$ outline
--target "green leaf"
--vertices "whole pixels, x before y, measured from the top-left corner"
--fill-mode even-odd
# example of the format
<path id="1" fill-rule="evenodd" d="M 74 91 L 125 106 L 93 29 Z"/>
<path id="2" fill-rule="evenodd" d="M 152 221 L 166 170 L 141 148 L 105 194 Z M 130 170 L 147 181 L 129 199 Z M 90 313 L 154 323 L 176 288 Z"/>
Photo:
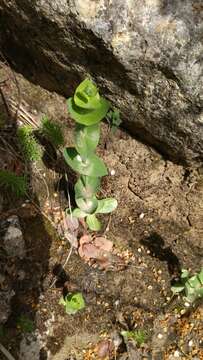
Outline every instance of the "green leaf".
<path id="1" fill-rule="evenodd" d="M 180 284 L 182 283 L 176 283 L 178 284 L 173 284 L 175 285 L 171 286 L 171 291 L 174 293 L 172 294 L 176 294 L 182 292 L 184 289 L 184 285 Z"/>
<path id="2" fill-rule="evenodd" d="M 85 302 L 82 294 L 80 293 L 77 293 L 73 294 L 69 294 L 64 298 L 62 297 L 59 302 L 59 304 L 63 305 L 67 314 L 71 314 L 71 315 L 76 313 L 84 308 L 85 308 Z"/>
<path id="3" fill-rule="evenodd" d="M 96 210 L 98 205 L 98 199 L 97 201 L 96 197 L 94 197 L 90 199 L 76 198 L 76 203 L 79 208 L 84 212 L 88 214 L 92 214 L 95 213 Z"/>
<path id="4" fill-rule="evenodd" d="M 105 198 L 107 199 L 98 200 L 98 206 L 96 212 L 97 213 L 109 213 L 116 209 L 116 208 L 118 204 L 116 199 L 110 198 Z"/>
<path id="5" fill-rule="evenodd" d="M 100 105 L 100 96 L 98 92 L 98 90 L 96 86 L 91 80 L 87 79 L 84 80 L 84 81 L 80 83 L 80 84 L 76 89 L 74 96 L 74 101 L 77 106 L 82 108 L 91 109 L 95 109 L 99 107 Z"/>
<path id="6" fill-rule="evenodd" d="M 72 213 L 73 216 L 77 218 L 83 218 L 87 216 L 88 214 L 81 210 L 82 209 L 76 208 L 75 208 Z"/>
<path id="7" fill-rule="evenodd" d="M 203 287 L 201 287 L 201 288 L 197 290 L 197 295 L 199 298 L 203 297 Z"/>
<path id="8" fill-rule="evenodd" d="M 93 215 L 88 215 L 86 219 L 86 222 L 90 230 L 95 231 L 99 231 L 101 229 L 101 225 L 100 221 L 96 218 L 95 214 L 91 214 Z"/>
<path id="9" fill-rule="evenodd" d="M 198 278 L 197 275 L 192 276 L 190 279 L 189 279 L 187 283 L 188 283 L 190 287 L 195 288 L 195 289 L 201 286 L 201 283 L 200 283 Z"/>
<path id="10" fill-rule="evenodd" d="M 90 110 L 85 108 L 79 107 L 74 103 L 74 99 L 73 98 L 69 98 L 67 102 L 68 102 L 68 109 L 70 114 L 75 121 L 81 124 L 88 126 L 90 126 L 97 123 L 102 120 L 105 116 L 110 106 L 109 102 L 105 99 L 103 98 L 100 99 L 100 105 L 94 110 Z"/>
<path id="11" fill-rule="evenodd" d="M 182 269 L 181 274 L 181 279 L 187 279 L 189 276 L 189 271 L 185 269 Z"/>
<path id="12" fill-rule="evenodd" d="M 100 184 L 100 178 L 87 176 L 80 176 L 80 177 L 75 185 L 74 189 L 76 198 L 81 198 L 79 197 L 86 198 L 84 199 L 90 198 L 95 194 L 96 194 L 99 188 Z"/>
<path id="13" fill-rule="evenodd" d="M 75 149 L 76 148 L 66 148 L 64 151 L 64 157 L 69 166 L 74 170 L 80 173 L 80 174 L 95 177 L 101 177 L 107 175 L 108 172 L 104 163 L 97 155 L 93 154 L 89 155 L 89 157 L 84 161 L 80 155 Z"/>
<path id="14" fill-rule="evenodd" d="M 200 272 L 201 273 L 197 273 L 199 274 L 197 275 L 201 284 L 203 285 L 203 267 Z"/>
<path id="15" fill-rule="evenodd" d="M 146 342 L 148 335 L 146 331 L 144 330 L 137 330 L 127 331 L 123 330 L 122 332 L 121 330 L 121 335 L 122 335 L 125 341 L 125 342 L 130 339 L 136 341 L 137 345 L 140 346 L 144 343 Z"/>
<path id="16" fill-rule="evenodd" d="M 95 124 L 91 126 L 86 126 L 79 124 L 76 125 L 75 136 L 75 146 L 79 154 L 83 156 L 84 157 L 86 157 L 93 152 L 96 148 L 99 142 L 100 132 L 100 126 L 99 124 Z"/>

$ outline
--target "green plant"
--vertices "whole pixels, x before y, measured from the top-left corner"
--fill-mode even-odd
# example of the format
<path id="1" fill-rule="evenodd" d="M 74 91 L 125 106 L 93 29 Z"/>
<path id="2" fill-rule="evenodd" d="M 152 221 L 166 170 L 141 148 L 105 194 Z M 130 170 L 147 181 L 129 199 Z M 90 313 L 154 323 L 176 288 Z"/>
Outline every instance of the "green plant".
<path id="1" fill-rule="evenodd" d="M 203 297 L 203 267 L 200 272 L 190 277 L 189 275 L 189 271 L 182 268 L 182 272 L 180 277 L 180 281 L 174 284 L 171 288 L 173 295 L 180 294 L 178 293 L 183 293 L 184 299 L 190 303 L 192 303 L 199 298 Z"/>
<path id="2" fill-rule="evenodd" d="M 17 131 L 17 134 L 20 146 L 23 154 L 26 160 L 31 161 L 36 161 L 40 159 L 42 154 L 40 146 L 37 142 L 33 134 L 33 130 L 31 126 L 25 125 L 20 127 L 19 127 Z"/>
<path id="3" fill-rule="evenodd" d="M 81 293 L 77 293 L 73 294 L 69 294 L 65 296 L 67 297 L 61 297 L 59 304 L 63 305 L 65 308 L 66 313 L 72 315 L 76 313 L 84 308 L 85 308 L 85 302 L 83 297 Z"/>
<path id="4" fill-rule="evenodd" d="M 110 124 L 111 132 L 114 133 L 115 133 L 115 132 L 120 125 L 122 121 L 120 117 L 120 113 L 118 109 L 115 108 L 115 109 L 109 111 L 106 116 L 107 120 Z"/>
<path id="5" fill-rule="evenodd" d="M 29 333 L 33 332 L 35 327 L 34 328 L 34 323 L 30 318 L 25 315 L 20 315 L 20 316 L 17 320 L 17 326 L 21 331 L 25 333 Z"/>
<path id="6" fill-rule="evenodd" d="M 27 190 L 27 181 L 25 176 L 19 176 L 12 172 L 7 170 L 0 170 L 0 186 L 4 188 L 9 191 L 11 191 L 16 194 L 17 197 L 20 197 L 25 195 Z"/>
<path id="7" fill-rule="evenodd" d="M 121 334 L 126 342 L 127 340 L 131 339 L 134 340 L 138 346 L 140 346 L 146 342 L 147 338 L 147 332 L 143 330 L 135 330 L 131 331 L 121 331 Z"/>
<path id="8" fill-rule="evenodd" d="M 60 125 L 53 121 L 48 119 L 45 115 L 42 119 L 42 124 L 40 130 L 43 135 L 51 142 L 53 146 L 57 148 L 63 145 L 64 145 L 64 139 L 62 130 Z"/>
<path id="9" fill-rule="evenodd" d="M 73 210 L 73 216 L 80 218 L 86 218 L 86 222 L 89 228 L 94 231 L 100 230 L 101 224 L 96 215 L 100 213 L 110 213 L 117 207 L 117 203 L 116 199 L 110 198 L 99 200 L 96 195 L 100 186 L 100 178 L 108 174 L 107 168 L 102 160 L 95 154 L 96 148 L 99 142 L 100 134 L 100 122 L 106 115 L 109 109 L 110 105 L 108 101 L 100 96 L 97 88 L 90 80 L 86 79 L 77 87 L 74 96 L 68 99 L 68 109 L 71 116 L 76 121 L 76 125 L 74 137 L 75 141 L 75 147 L 66 148 L 64 151 L 64 157 L 69 166 L 75 171 L 79 173 L 80 177 L 75 185 L 75 199 L 77 206 L 77 208 Z"/>

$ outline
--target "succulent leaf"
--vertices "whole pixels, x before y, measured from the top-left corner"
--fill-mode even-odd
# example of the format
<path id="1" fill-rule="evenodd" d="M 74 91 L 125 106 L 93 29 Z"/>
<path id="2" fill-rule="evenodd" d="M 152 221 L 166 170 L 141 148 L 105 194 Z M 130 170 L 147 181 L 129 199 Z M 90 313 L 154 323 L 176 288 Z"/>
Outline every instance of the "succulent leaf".
<path id="1" fill-rule="evenodd" d="M 100 128 L 99 124 L 95 124 L 91 126 L 86 126 L 79 124 L 76 125 L 75 136 L 75 146 L 79 154 L 80 154 L 85 157 L 89 157 L 87 156 L 92 153 L 96 148 L 99 142 L 100 132 Z"/>
<path id="2" fill-rule="evenodd" d="M 96 214 L 90 214 L 92 215 L 88 215 L 86 219 L 87 224 L 90 230 L 95 231 L 99 231 L 101 228 L 101 224 L 100 222 L 95 215 Z"/>
<path id="3" fill-rule="evenodd" d="M 85 199 L 90 198 L 94 195 L 95 195 L 99 188 L 100 184 L 100 178 L 87 176 L 80 176 L 80 177 L 74 187 L 76 199 L 81 197 Z"/>
<path id="4" fill-rule="evenodd" d="M 102 98 L 100 99 L 99 106 L 95 109 L 89 109 L 80 107 L 76 105 L 73 98 L 69 98 L 68 101 L 68 109 L 70 114 L 74 120 L 78 123 L 88 126 L 90 126 L 97 123 L 102 120 L 105 116 L 110 106 L 108 101 L 106 99 Z"/>
<path id="5" fill-rule="evenodd" d="M 108 198 L 104 199 L 98 201 L 98 206 L 96 212 L 97 213 L 109 213 L 116 209 L 116 208 L 118 204 L 116 199 L 112 198 Z"/>
<path id="6" fill-rule="evenodd" d="M 76 198 L 76 203 L 79 208 L 84 212 L 88 214 L 92 214 L 95 213 L 96 210 L 98 205 L 98 199 L 97 201 L 96 197 L 94 197 L 90 199 Z"/>
<path id="7" fill-rule="evenodd" d="M 66 148 L 64 151 L 64 157 L 69 166 L 74 170 L 80 173 L 80 174 L 89 176 L 94 177 L 101 177 L 107 175 L 108 172 L 104 163 L 97 155 L 93 154 L 89 155 L 89 157 L 84 161 L 80 155 L 76 150 L 75 148 Z"/>

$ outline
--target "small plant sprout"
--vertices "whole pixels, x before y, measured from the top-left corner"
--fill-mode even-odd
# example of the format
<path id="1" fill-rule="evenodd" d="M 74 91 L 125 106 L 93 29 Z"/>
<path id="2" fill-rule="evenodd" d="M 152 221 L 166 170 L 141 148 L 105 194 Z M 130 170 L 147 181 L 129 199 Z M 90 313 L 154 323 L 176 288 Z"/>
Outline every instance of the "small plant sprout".
<path id="1" fill-rule="evenodd" d="M 109 102 L 100 95 L 96 86 L 88 79 L 86 79 L 77 87 L 74 96 L 68 99 L 68 109 L 71 116 L 76 122 L 75 132 L 74 136 L 75 142 L 75 147 L 69 147 L 64 150 L 64 157 L 67 163 L 72 169 L 80 174 L 80 176 L 75 186 L 75 199 L 77 206 L 73 211 L 73 216 L 80 218 L 85 218 L 88 226 L 90 230 L 97 231 L 101 229 L 101 224 L 96 215 L 100 213 L 111 213 L 117 206 L 117 200 L 113 198 L 108 198 L 99 200 L 96 195 L 100 187 L 101 177 L 106 176 L 108 173 L 107 169 L 103 161 L 95 154 L 96 148 L 99 142 L 100 134 L 100 122 L 106 115 L 110 106 Z"/>
<path id="2" fill-rule="evenodd" d="M 18 128 L 17 133 L 17 135 L 21 150 L 24 156 L 24 158 L 28 161 L 36 161 L 40 159 L 42 155 L 42 152 L 40 146 L 37 142 L 33 134 L 33 130 L 31 126 L 26 125 Z"/>
<path id="3" fill-rule="evenodd" d="M 13 172 L 6 170 L 0 170 L 0 187 L 2 187 L 8 191 L 10 191 L 16 195 L 17 197 L 21 197 L 26 195 L 27 189 L 27 181 L 25 176 L 19 176 L 17 175 Z"/>
<path id="4" fill-rule="evenodd" d="M 78 292 L 78 293 L 73 294 L 69 294 L 64 297 L 61 297 L 59 304 L 64 306 L 67 314 L 72 315 L 76 314 L 76 313 L 84 308 L 85 308 L 85 302 L 82 294 Z"/>
<path id="5" fill-rule="evenodd" d="M 203 267 L 200 272 L 190 277 L 189 275 L 189 271 L 184 269 L 183 269 L 180 277 L 180 281 L 174 284 L 171 288 L 173 295 L 176 295 L 182 292 L 184 300 L 190 303 L 194 302 L 198 299 L 203 297 Z"/>
<path id="6" fill-rule="evenodd" d="M 122 335 L 126 343 L 130 339 L 135 341 L 138 347 L 139 347 L 145 343 L 147 339 L 147 332 L 143 330 L 134 330 L 130 331 L 121 331 L 121 335 Z"/>
<path id="7" fill-rule="evenodd" d="M 42 124 L 40 130 L 40 131 L 42 134 L 44 136 L 50 141 L 55 148 L 59 148 L 59 147 L 64 145 L 64 139 L 62 130 L 60 125 L 54 121 L 53 120 L 49 120 L 45 115 L 42 119 Z"/>
<path id="8" fill-rule="evenodd" d="M 118 109 L 114 108 L 114 109 L 109 111 L 106 116 L 108 122 L 109 122 L 111 131 L 112 133 L 116 133 L 115 132 L 122 122 L 121 118 L 120 117 L 120 113 Z"/>
<path id="9" fill-rule="evenodd" d="M 20 315 L 20 316 L 17 320 L 17 326 L 22 332 L 26 333 L 30 333 L 34 331 L 35 325 L 34 327 L 34 322 L 26 315 Z"/>

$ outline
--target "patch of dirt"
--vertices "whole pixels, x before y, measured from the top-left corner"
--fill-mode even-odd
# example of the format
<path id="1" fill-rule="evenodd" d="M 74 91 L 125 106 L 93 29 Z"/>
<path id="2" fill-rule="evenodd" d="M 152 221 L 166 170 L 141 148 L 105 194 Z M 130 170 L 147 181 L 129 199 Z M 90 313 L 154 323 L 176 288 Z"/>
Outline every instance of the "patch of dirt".
<path id="1" fill-rule="evenodd" d="M 181 359 L 203 359 L 202 342 L 201 305 L 184 313 L 184 305 L 177 302 L 169 304 L 171 282 L 178 277 L 182 268 L 195 272 L 203 266 L 203 173 L 201 168 L 187 169 L 166 160 L 154 150 L 132 138 L 124 130 L 119 129 L 114 136 L 109 135 L 107 125 L 103 123 L 101 143 L 98 152 L 114 175 L 106 176 L 102 182 L 101 197 L 112 196 L 118 200 L 118 209 L 110 216 L 101 216 L 104 227 L 102 231 L 113 243 L 118 255 L 124 256 L 127 260 L 127 266 L 121 269 L 116 261 L 108 271 L 102 271 L 86 264 L 74 250 L 64 270 L 63 265 L 66 261 L 70 246 L 68 242 L 60 237 L 53 225 L 57 226 L 59 206 L 67 206 L 64 188 L 60 189 L 59 181 L 68 169 L 65 165 L 59 166 L 57 161 L 41 162 L 34 166 L 30 166 L 31 171 L 30 183 L 32 191 L 30 202 L 15 200 L 8 194 L 4 193 L 2 217 L 8 212 L 19 216 L 26 244 L 27 255 L 20 267 L 25 273 L 25 278 L 21 281 L 14 276 L 13 283 L 16 294 L 13 300 L 12 314 L 5 326 L 5 334 L 0 340 L 18 360 L 22 339 L 27 337 L 17 325 L 17 319 L 20 314 L 25 314 L 33 320 L 35 328 L 34 334 L 40 343 L 38 355 L 40 359 L 64 360 L 69 359 L 97 359 L 95 348 L 97 342 L 102 339 L 111 338 L 114 331 L 141 329 L 147 332 L 146 344 L 137 350 L 137 359 L 173 359 L 178 354 Z M 19 75 L 15 74 L 20 88 L 24 106 L 38 124 L 43 113 L 50 116 L 63 124 L 69 145 L 72 140 L 73 122 L 68 118 L 64 99 L 29 83 Z M 68 282 L 82 292 L 86 303 L 86 308 L 73 316 L 67 315 L 59 301 Z M 8 161 L 2 136 L 11 144 L 11 132 L 6 123 L 1 133 L 0 157 Z M 3 89 L 9 106 L 9 96 L 17 101 L 15 84 L 10 80 Z M 117 359 L 125 359 L 126 345 L 118 346 Z M 54 270 L 57 266 L 63 270 L 55 283 Z M 18 121 L 24 121 L 25 113 L 22 117 L 19 110 Z M 27 354 L 22 360 L 29 358 L 29 349 Z M 70 178 L 70 186 L 74 179 Z M 107 149 L 105 144 L 108 138 Z"/>

